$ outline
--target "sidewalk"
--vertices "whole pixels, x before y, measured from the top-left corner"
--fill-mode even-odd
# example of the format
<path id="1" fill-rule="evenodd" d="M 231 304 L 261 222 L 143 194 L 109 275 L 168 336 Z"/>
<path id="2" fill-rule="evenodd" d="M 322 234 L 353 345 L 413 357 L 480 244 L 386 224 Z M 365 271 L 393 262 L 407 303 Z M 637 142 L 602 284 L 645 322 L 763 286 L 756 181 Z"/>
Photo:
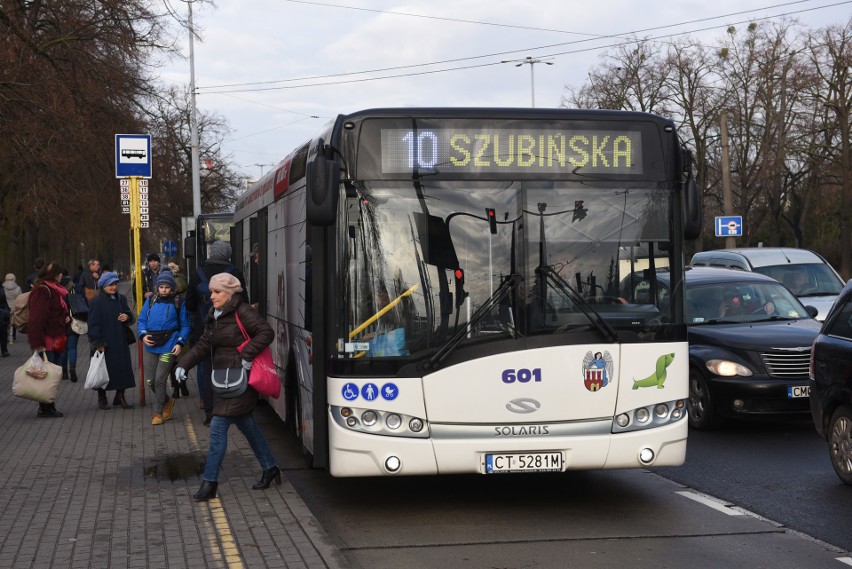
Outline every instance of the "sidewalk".
<path id="1" fill-rule="evenodd" d="M 82 388 L 89 362 L 89 344 L 85 335 L 79 339 L 78 382 L 62 381 L 56 405 L 66 415 L 61 418 L 36 418 L 38 403 L 13 397 L 11 387 L 14 371 L 31 355 L 25 334 L 18 334 L 17 341 L 9 346 L 11 357 L 0 359 L 0 568 L 231 568 L 254 567 L 339 569 L 348 566 L 287 479 L 279 431 L 283 424 L 267 405 L 259 407 L 256 416 L 282 469 L 282 484 L 261 492 L 250 489 L 261 473 L 250 447 L 236 428 L 230 429 L 228 451 L 219 480 L 219 498 L 200 504 L 191 499 L 199 485 L 208 444 L 208 428 L 203 426 L 203 411 L 199 411 L 197 385 L 192 371 L 188 383 L 191 395 L 177 399 L 172 419 L 160 426 L 151 426 L 151 393 L 144 408 L 139 406 L 139 378 L 136 389 L 125 394 L 133 409 L 98 410 L 96 393 Z M 136 362 L 137 346 L 130 346 Z"/>

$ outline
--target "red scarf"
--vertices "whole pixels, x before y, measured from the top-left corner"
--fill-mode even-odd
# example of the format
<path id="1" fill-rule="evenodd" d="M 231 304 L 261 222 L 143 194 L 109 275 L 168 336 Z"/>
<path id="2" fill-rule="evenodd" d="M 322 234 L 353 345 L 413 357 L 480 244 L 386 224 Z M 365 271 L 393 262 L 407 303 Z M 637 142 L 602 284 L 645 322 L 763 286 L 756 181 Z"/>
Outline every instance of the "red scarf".
<path id="1" fill-rule="evenodd" d="M 51 281 L 45 281 L 44 284 L 55 291 L 60 295 L 60 300 L 63 310 L 67 312 L 68 308 L 64 298 L 68 295 L 68 290 L 64 287 L 55 282 Z"/>

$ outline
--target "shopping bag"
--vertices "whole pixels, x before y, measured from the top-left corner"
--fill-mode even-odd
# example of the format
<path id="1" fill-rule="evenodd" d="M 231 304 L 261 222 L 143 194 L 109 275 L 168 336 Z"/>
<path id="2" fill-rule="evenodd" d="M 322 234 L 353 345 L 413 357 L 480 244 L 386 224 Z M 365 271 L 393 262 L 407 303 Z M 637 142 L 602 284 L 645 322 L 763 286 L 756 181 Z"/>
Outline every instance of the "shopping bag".
<path id="1" fill-rule="evenodd" d="M 278 399 L 280 395 L 281 383 L 275 367 L 269 347 L 267 346 L 253 361 L 249 376 L 248 384 L 261 395 Z M 234 313 L 239 327 L 245 339 L 246 340 L 237 347 L 238 351 L 241 352 L 246 344 L 251 340 L 241 321 L 238 314 Z"/>
<path id="2" fill-rule="evenodd" d="M 85 389 L 102 389 L 106 387 L 109 382 L 109 378 L 106 366 L 104 352 L 96 350 L 90 361 L 89 367 L 84 385 Z"/>
<path id="3" fill-rule="evenodd" d="M 13 395 L 47 404 L 55 402 L 62 374 L 62 368 L 41 358 L 38 352 L 34 352 L 24 365 L 20 366 L 14 373 L 12 389 Z"/>
<path id="4" fill-rule="evenodd" d="M 272 358 L 270 349 L 267 347 L 253 360 L 251 369 L 249 373 L 249 385 L 261 395 L 278 399 L 280 395 L 281 383 L 279 378 Z"/>

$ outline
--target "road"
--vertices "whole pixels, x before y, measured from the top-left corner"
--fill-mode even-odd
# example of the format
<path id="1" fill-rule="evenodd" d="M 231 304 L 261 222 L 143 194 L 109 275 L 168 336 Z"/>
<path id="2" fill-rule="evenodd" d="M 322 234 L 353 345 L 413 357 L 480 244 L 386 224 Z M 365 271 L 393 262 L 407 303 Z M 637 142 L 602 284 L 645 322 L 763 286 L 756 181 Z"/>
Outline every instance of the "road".
<path id="1" fill-rule="evenodd" d="M 643 470 L 578 472 L 551 475 L 464 476 L 357 479 L 333 479 L 325 472 L 305 469 L 293 439 L 279 431 L 271 435 L 283 443 L 285 473 L 322 526 L 354 567 L 369 569 L 484 567 L 493 568 L 607 568 L 611 567 L 654 568 L 688 566 L 697 569 L 761 567 L 803 569 L 852 566 L 851 546 L 833 547 L 848 542 L 847 520 L 852 492 L 836 483 L 822 448 L 805 426 L 799 425 L 791 434 L 784 428 L 728 429 L 712 434 L 700 433 L 691 440 L 687 466 L 656 471 Z M 830 510 L 833 521 L 820 516 L 826 505 L 821 500 L 837 503 Z M 815 479 L 824 490 L 814 499 L 808 491 Z M 819 542 L 784 526 L 803 531 L 809 527 Z"/>
<path id="2" fill-rule="evenodd" d="M 733 422 L 716 431 L 706 432 L 690 431 L 686 462 L 682 467 L 661 469 L 657 472 L 674 481 L 737 504 L 753 512 L 848 551 L 852 550 L 852 534 L 848 522 L 852 509 L 852 488 L 842 484 L 832 469 L 825 442 L 819 438 L 810 419 L 805 421 Z"/>

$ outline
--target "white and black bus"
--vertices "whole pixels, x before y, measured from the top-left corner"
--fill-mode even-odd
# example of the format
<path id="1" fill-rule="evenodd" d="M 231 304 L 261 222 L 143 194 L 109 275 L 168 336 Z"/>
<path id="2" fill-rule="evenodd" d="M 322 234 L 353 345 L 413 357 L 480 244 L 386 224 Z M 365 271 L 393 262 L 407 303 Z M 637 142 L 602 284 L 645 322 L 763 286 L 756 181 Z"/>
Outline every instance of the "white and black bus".
<path id="1" fill-rule="evenodd" d="M 294 430 L 312 464 L 339 476 L 521 472 L 681 465 L 687 440 L 688 355 L 683 303 L 684 240 L 697 237 L 701 223 L 698 194 L 690 173 L 690 159 L 670 120 L 643 113 L 559 109 L 402 108 L 367 110 L 337 117 L 317 137 L 297 148 L 239 198 L 234 216 L 235 256 L 248 280 L 250 296 L 278 333 L 273 352 L 282 383 L 282 397 L 270 403 Z M 667 270 L 672 285 L 658 288 L 654 275 Z"/>

